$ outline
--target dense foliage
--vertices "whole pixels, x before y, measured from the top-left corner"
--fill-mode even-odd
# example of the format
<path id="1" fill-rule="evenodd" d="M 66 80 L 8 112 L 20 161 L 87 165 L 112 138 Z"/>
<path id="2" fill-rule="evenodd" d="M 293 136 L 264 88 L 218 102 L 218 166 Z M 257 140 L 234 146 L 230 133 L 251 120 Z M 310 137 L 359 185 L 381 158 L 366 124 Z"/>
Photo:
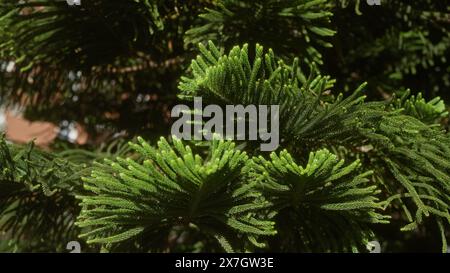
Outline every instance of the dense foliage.
<path id="1" fill-rule="evenodd" d="M 379 240 L 383 251 L 446 251 L 450 228 L 450 137 L 448 133 L 447 91 L 450 87 L 450 4 L 449 0 L 382 1 L 380 6 L 368 6 L 366 1 L 336 0 L 200 0 L 196 1 L 122 0 L 82 0 L 80 6 L 69 6 L 65 0 L 0 0 L 0 103 L 5 107 L 21 105 L 27 119 L 52 121 L 73 120 L 84 126 L 93 139 L 101 136 L 101 145 L 94 141 L 82 146 L 56 141 L 48 152 L 32 145 L 17 145 L 0 138 L 0 251 L 66 251 L 66 243 L 76 240 L 82 243 L 82 251 L 161 252 L 265 252 L 367 252 L 368 241 Z M 184 141 L 170 135 L 170 109 L 176 104 L 192 105 L 193 97 L 201 97 L 206 104 L 279 105 L 280 148 L 270 153 L 259 150 L 260 141 Z"/>

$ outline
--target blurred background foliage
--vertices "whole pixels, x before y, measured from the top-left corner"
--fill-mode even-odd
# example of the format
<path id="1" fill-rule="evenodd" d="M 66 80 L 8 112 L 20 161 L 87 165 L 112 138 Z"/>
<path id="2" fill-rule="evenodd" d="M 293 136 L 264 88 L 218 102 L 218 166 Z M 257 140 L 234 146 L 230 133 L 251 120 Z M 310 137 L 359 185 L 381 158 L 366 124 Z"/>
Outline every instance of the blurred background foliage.
<path id="1" fill-rule="evenodd" d="M 379 6 L 369 6 L 363 1 L 310 1 L 299 8 L 292 8 L 305 1 L 277 1 L 261 0 L 253 1 L 217 0 L 177 1 L 85 0 L 81 6 L 70 6 L 64 1 L 24 1 L 2 0 L 1 9 L 0 55 L 3 60 L 0 76 L 0 100 L 2 104 L 25 103 L 27 117 L 58 122 L 62 119 L 75 120 L 86 126 L 92 134 L 107 127 L 112 131 L 125 130 L 131 134 L 158 135 L 167 130 L 168 117 L 167 112 L 176 101 L 177 81 L 195 55 L 196 43 L 211 40 L 228 51 L 233 45 L 246 43 L 253 44 L 257 42 L 288 58 L 299 56 L 304 66 L 315 62 L 323 73 L 336 79 L 337 92 L 353 90 L 363 81 L 368 81 L 369 96 L 377 98 L 389 98 L 392 93 L 410 89 L 413 93 L 422 92 L 426 100 L 438 96 L 448 98 L 446 91 L 450 84 L 448 59 L 450 43 L 450 14 L 448 1 L 419 0 L 414 2 L 397 0 L 385 1 Z"/>

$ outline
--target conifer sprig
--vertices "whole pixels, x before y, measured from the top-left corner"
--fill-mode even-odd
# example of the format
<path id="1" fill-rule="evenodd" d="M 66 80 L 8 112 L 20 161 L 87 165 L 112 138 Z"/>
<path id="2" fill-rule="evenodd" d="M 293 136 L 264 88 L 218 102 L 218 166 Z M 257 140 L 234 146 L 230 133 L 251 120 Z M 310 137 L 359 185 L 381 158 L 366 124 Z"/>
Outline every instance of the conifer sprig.
<path id="1" fill-rule="evenodd" d="M 254 189 L 255 183 L 242 181 L 243 171 L 248 158 L 245 152 L 235 150 L 233 142 L 215 141 L 211 146 L 210 152 L 206 158 L 194 153 L 190 146 L 185 146 L 181 140 L 173 139 L 173 148 L 163 137 L 158 143 L 158 148 L 154 148 L 140 138 L 138 144 L 130 144 L 143 158 L 138 161 L 120 158 L 115 161 L 107 161 L 103 164 L 99 164 L 90 177 L 85 177 L 85 188 L 94 194 L 79 197 L 83 208 L 77 223 L 81 227 L 89 227 L 93 230 L 81 235 L 88 238 L 88 243 L 114 244 L 133 239 L 144 250 L 164 249 L 164 235 L 168 236 L 170 231 L 179 226 L 189 229 L 193 227 L 211 238 L 217 238 L 223 247 L 229 252 L 246 246 L 240 238 L 252 237 L 247 242 L 254 242 L 254 236 L 275 234 L 272 222 L 263 220 L 256 213 L 268 205 L 259 201 L 259 195 Z M 153 240 L 153 237 L 161 238 L 162 242 Z"/>
<path id="2" fill-rule="evenodd" d="M 85 164 L 71 162 L 57 155 L 41 151 L 34 147 L 33 143 L 23 146 L 7 143 L 2 135 L 0 141 L 0 231 L 8 238 L 11 249 L 18 247 L 23 251 L 31 252 L 46 251 L 64 251 L 67 240 L 76 239 L 79 230 L 73 225 L 79 213 L 79 207 L 74 195 L 82 189 L 81 182 L 81 176 L 88 174 L 88 169 Z"/>
<path id="3" fill-rule="evenodd" d="M 262 43 L 268 47 L 274 48 L 280 54 L 284 56 L 302 56 L 302 63 L 310 64 L 314 63 L 322 64 L 322 55 L 317 48 L 332 46 L 328 38 L 336 33 L 330 27 L 330 19 L 333 15 L 330 11 L 332 6 L 328 4 L 326 0 L 316 0 L 312 1 L 306 0 L 262 0 L 246 1 L 226 0 L 213 2 L 213 7 L 208 9 L 203 13 L 199 15 L 202 24 L 194 27 L 186 33 L 186 42 L 194 44 L 208 40 L 224 45 L 228 49 L 240 41 L 246 41 L 251 44 Z M 237 31 L 243 25 L 247 26 L 245 32 Z"/>
<path id="4" fill-rule="evenodd" d="M 382 206 L 377 196 L 381 191 L 370 181 L 371 171 L 361 172 L 361 163 L 357 160 L 350 164 L 345 164 L 344 160 L 338 160 L 337 156 L 324 149 L 315 152 L 311 152 L 308 159 L 305 163 L 305 167 L 296 164 L 292 156 L 285 150 L 270 155 L 270 160 L 266 160 L 261 156 L 253 158 L 253 170 L 263 196 L 272 203 L 273 210 L 277 212 L 275 219 L 279 233 L 272 242 L 272 249 L 280 248 L 281 251 L 312 252 L 359 251 L 374 236 L 368 227 L 367 223 L 388 223 L 387 217 L 380 214 Z"/>

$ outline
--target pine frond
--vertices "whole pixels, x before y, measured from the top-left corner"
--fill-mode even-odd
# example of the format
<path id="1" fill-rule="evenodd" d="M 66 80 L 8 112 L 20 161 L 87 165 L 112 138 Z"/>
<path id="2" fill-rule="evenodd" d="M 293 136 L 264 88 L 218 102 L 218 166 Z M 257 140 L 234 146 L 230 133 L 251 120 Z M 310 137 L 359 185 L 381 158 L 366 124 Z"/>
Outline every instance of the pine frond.
<path id="1" fill-rule="evenodd" d="M 301 156 L 317 147 L 344 146 L 371 162 L 380 162 L 383 168 L 374 170 L 375 176 L 389 186 L 388 192 L 395 196 L 399 191 L 409 194 L 412 201 L 407 207 L 419 209 L 414 220 L 421 224 L 422 214 L 447 219 L 448 215 L 447 207 L 449 195 L 448 188 L 450 159 L 448 155 L 450 144 L 447 136 L 437 128 L 433 128 L 417 119 L 410 112 L 402 113 L 403 109 L 392 109 L 387 102 L 364 102 L 365 97 L 360 94 L 365 85 L 363 85 L 351 95 L 345 98 L 341 95 L 326 102 L 323 95 L 329 86 L 329 78 L 321 75 L 311 77 L 303 81 L 298 75 L 296 61 L 290 66 L 276 60 L 272 50 L 264 55 L 262 46 L 256 46 L 254 61 L 250 60 L 247 46 L 233 48 L 228 55 L 221 55 L 210 41 L 208 50 L 202 49 L 202 54 L 191 64 L 192 78 L 183 77 L 179 87 L 182 98 L 191 99 L 196 96 L 200 96 L 209 103 L 220 104 L 239 104 L 248 105 L 253 104 L 280 105 L 279 115 L 280 135 L 284 137 L 280 142 L 281 146 L 287 148 L 292 152 Z M 433 107 L 433 112 L 443 110 L 436 100 L 426 106 L 429 112 Z M 421 107 L 426 102 L 414 100 L 415 108 Z M 368 153 L 359 147 L 371 147 Z M 408 215 L 410 211 L 402 211 L 403 215 Z M 433 188 L 425 190 L 421 185 Z"/>
<path id="2" fill-rule="evenodd" d="M 256 57 L 250 61 L 248 46 L 235 47 L 227 54 L 222 55 L 210 40 L 207 47 L 199 45 L 201 53 L 191 64 L 192 78 L 183 77 L 179 86 L 180 92 L 180 98 L 190 100 L 197 96 L 211 104 L 217 104 L 223 106 L 227 104 L 258 105 L 279 105 L 279 111 L 280 133 L 285 143 L 292 140 L 315 143 L 322 141 L 344 140 L 354 135 L 355 127 L 359 122 L 362 112 L 357 106 L 362 103 L 365 97 L 361 94 L 364 84 L 350 96 L 345 98 L 341 95 L 327 103 L 326 92 L 334 84 L 330 77 L 318 75 L 313 69 L 309 78 L 303 78 L 296 58 L 291 66 L 276 58 L 272 50 L 265 53 L 262 46 L 258 45 L 252 54 Z M 366 107 L 362 110 L 370 109 Z"/>
<path id="3" fill-rule="evenodd" d="M 418 93 L 417 97 L 413 95 L 410 96 L 410 91 L 408 90 L 399 98 L 394 98 L 392 104 L 394 109 L 403 109 L 403 113 L 414 117 L 420 120 L 425 123 L 430 124 L 436 123 L 440 119 L 448 116 L 448 112 L 446 106 L 444 102 L 440 97 L 436 97 L 431 100 L 427 102 L 422 96 L 422 93 Z"/>
<path id="4" fill-rule="evenodd" d="M 423 217 L 432 216 L 435 220 L 450 223 L 450 158 L 449 154 L 450 142 L 449 136 L 438 129 L 434 129 L 411 116 L 394 114 L 384 117 L 377 121 L 373 120 L 373 125 L 376 129 L 366 135 L 374 146 L 374 152 L 384 163 L 385 167 L 388 171 L 385 175 L 391 175 L 393 179 L 383 179 L 387 186 L 387 190 L 391 195 L 386 201 L 386 205 L 391 205 L 392 200 L 397 205 L 401 205 L 404 215 L 409 215 L 409 223 L 403 230 L 411 230 L 417 228 L 423 221 Z"/>
<path id="5" fill-rule="evenodd" d="M 36 252 L 63 251 L 70 240 L 76 239 L 79 229 L 74 226 L 75 219 L 78 215 L 80 209 L 74 195 L 77 192 L 81 193 L 81 177 L 86 169 L 85 165 L 72 163 L 56 155 L 37 150 L 32 143 L 24 147 L 6 143 L 3 136 L 0 141 L 0 231 L 16 245 L 20 251 L 29 252 Z"/>
<path id="6" fill-rule="evenodd" d="M 298 165 L 289 153 L 285 149 L 278 154 L 272 153 L 268 161 L 261 156 L 253 159 L 254 174 L 259 187 L 265 198 L 272 202 L 273 210 L 277 212 L 276 222 L 279 235 L 274 238 L 271 247 L 290 252 L 331 252 L 354 251 L 361 249 L 373 235 L 367 225 L 369 223 L 387 223 L 386 216 L 380 215 L 381 205 L 377 197 L 380 192 L 374 184 L 370 185 L 370 178 L 371 172 L 361 172 L 361 164 L 358 160 L 350 164 L 345 164 L 344 160 L 338 160 L 337 156 L 325 149 L 310 153 L 305 167 Z"/>
<path id="7" fill-rule="evenodd" d="M 326 0 L 268 0 L 243 1 L 231 0 L 213 1 L 214 6 L 198 16 L 202 19 L 200 25 L 192 28 L 186 34 L 186 43 L 195 44 L 211 40 L 224 46 L 228 49 L 237 44 L 248 42 L 252 45 L 260 43 L 267 47 L 271 47 L 284 56 L 303 56 L 302 63 L 313 63 L 322 64 L 322 55 L 319 48 L 332 46 L 328 39 L 336 33 L 330 27 L 331 7 Z M 245 32 L 241 27 L 245 25 Z"/>
<path id="8" fill-rule="evenodd" d="M 208 158 L 193 153 L 191 147 L 185 146 L 180 140 L 174 139 L 171 146 L 163 137 L 158 143 L 158 148 L 154 148 L 139 137 L 139 144 L 133 143 L 129 144 L 144 158 L 138 160 L 117 158 L 115 162 L 109 161 L 98 165 L 90 177 L 85 177 L 85 188 L 91 191 L 94 195 L 80 196 L 82 208 L 77 224 L 81 227 L 90 227 L 92 230 L 82 235 L 91 243 L 100 243 L 120 247 L 120 243 L 134 240 L 142 251 L 171 249 L 166 238 L 156 242 L 150 238 L 163 236 L 178 226 L 190 230 L 192 225 L 206 236 L 218 238 L 221 245 L 231 245 L 234 249 L 243 243 L 241 238 L 251 235 L 274 235 L 273 223 L 259 219 L 254 213 L 268 205 L 263 202 L 258 202 L 258 194 L 253 190 L 254 184 L 247 184 L 242 181 L 243 169 L 248 158 L 246 154 L 235 149 L 233 142 L 216 141 L 212 144 Z M 219 238 L 216 234 L 222 234 Z"/>

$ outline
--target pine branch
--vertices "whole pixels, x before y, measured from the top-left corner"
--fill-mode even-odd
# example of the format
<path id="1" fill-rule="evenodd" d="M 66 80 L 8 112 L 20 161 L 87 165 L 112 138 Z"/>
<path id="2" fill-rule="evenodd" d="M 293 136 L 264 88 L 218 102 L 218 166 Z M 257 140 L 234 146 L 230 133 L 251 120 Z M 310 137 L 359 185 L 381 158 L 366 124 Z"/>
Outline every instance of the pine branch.
<path id="1" fill-rule="evenodd" d="M 40 151 L 34 148 L 33 143 L 23 147 L 6 143 L 2 136 L 0 140 L 0 231 L 16 245 L 22 251 L 32 252 L 41 251 L 47 252 L 52 251 L 63 251 L 68 241 L 75 239 L 80 230 L 73 225 L 79 212 L 78 203 L 74 196 L 75 192 L 82 190 L 81 185 L 81 177 L 86 169 L 85 165 L 71 163 L 56 155 Z"/>
<path id="2" fill-rule="evenodd" d="M 341 95 L 327 103 L 323 96 L 333 84 L 329 77 L 318 75 L 312 70 L 310 78 L 304 78 L 296 58 L 291 66 L 276 58 L 272 50 L 265 53 L 262 46 L 257 45 L 255 51 L 251 54 L 256 56 L 252 62 L 249 57 L 248 45 L 233 48 L 228 55 L 222 55 L 212 42 L 208 42 L 208 48 L 200 44 L 200 51 L 203 53 L 193 60 L 190 68 L 192 77 L 182 77 L 179 87 L 180 91 L 180 98 L 190 100 L 195 96 L 199 96 L 209 103 L 223 106 L 227 104 L 258 105 L 280 105 L 280 134 L 283 138 L 282 142 L 291 143 L 295 141 L 307 142 L 312 145 L 319 144 L 323 141 L 344 140 L 353 136 L 363 111 L 357 106 L 365 99 L 360 93 L 364 87 L 363 85 L 346 99 Z M 368 110 L 369 106 L 363 109 Z"/>
<path id="3" fill-rule="evenodd" d="M 271 249 L 293 252 L 326 252 L 359 251 L 374 236 L 368 227 L 366 223 L 388 223 L 385 216 L 380 215 L 381 205 L 377 197 L 380 192 L 375 185 L 371 185 L 369 178 L 372 172 L 361 172 L 361 163 L 358 161 L 345 165 L 344 160 L 338 160 L 336 156 L 325 149 L 311 153 L 305 167 L 297 165 L 291 155 L 285 149 L 278 154 L 272 153 L 269 161 L 261 157 L 253 158 L 255 177 L 258 181 L 261 192 L 272 204 L 273 210 L 277 212 L 276 221 L 279 234 L 272 241 Z"/>
<path id="4" fill-rule="evenodd" d="M 208 157 L 204 158 L 194 153 L 189 146 L 184 146 L 180 140 L 173 139 L 173 147 L 162 137 L 156 149 L 140 138 L 138 144 L 130 144 L 143 158 L 139 160 L 117 158 L 117 161 L 108 161 L 97 166 L 90 177 L 85 178 L 85 188 L 95 194 L 86 196 L 80 196 L 82 209 L 77 226 L 92 228 L 89 232 L 82 234 L 91 243 L 98 243 L 111 246 L 111 250 L 119 249 L 122 242 L 129 245 L 129 241 L 134 241 L 141 251 L 164 250 L 167 244 L 168 232 L 179 226 L 189 230 L 194 227 L 208 237 L 216 237 L 226 250 L 245 248 L 245 236 L 274 235 L 271 222 L 260 219 L 255 213 L 268 205 L 258 201 L 258 195 L 253 189 L 255 183 L 243 183 L 242 178 L 243 169 L 248 158 L 246 154 L 234 149 L 234 144 L 230 142 L 217 141 L 213 143 Z M 161 240 L 151 240 L 155 237 L 161 238 Z"/>
<path id="5" fill-rule="evenodd" d="M 392 105 L 394 109 L 402 109 L 403 114 L 412 116 L 427 124 L 435 124 L 443 118 L 448 117 L 449 114 L 447 110 L 444 101 L 440 97 L 436 97 L 431 100 L 427 102 L 422 96 L 422 93 L 418 93 L 417 97 L 413 95 L 410 96 L 410 92 L 408 89 L 402 96 L 398 98 L 394 98 L 392 101 Z"/>
<path id="6" fill-rule="evenodd" d="M 409 222 L 402 230 L 415 230 L 423 221 L 424 216 L 432 216 L 438 222 L 442 221 L 450 223 L 450 186 L 449 182 L 450 164 L 449 150 L 450 144 L 449 137 L 438 129 L 433 129 L 413 117 L 394 114 L 388 115 L 377 121 L 373 120 L 374 129 L 366 134 L 374 148 L 375 158 L 379 157 L 389 172 L 384 175 L 391 175 L 393 179 L 383 179 L 388 185 L 386 189 L 391 195 L 386 201 L 386 205 L 391 205 L 392 201 L 399 199 L 404 214 Z M 409 201 L 403 203 L 404 199 Z M 414 210 L 412 214 L 410 210 Z"/>
<path id="7" fill-rule="evenodd" d="M 77 240 L 80 229 L 74 225 L 76 219 L 80 211 L 79 202 L 74 195 L 87 193 L 82 186 L 81 177 L 90 174 L 92 162 L 99 159 L 108 158 L 114 158 L 119 155 L 125 156 L 129 154 L 128 144 L 124 147 L 120 140 L 100 147 L 95 151 L 88 152 L 84 150 L 68 148 L 61 152 L 47 152 L 37 149 L 32 142 L 26 145 L 17 145 L 9 143 L 1 136 L 0 141 L 0 234 L 11 243 L 9 247 L 21 252 L 65 252 L 67 243 L 72 240 Z M 90 251 L 88 247 L 83 247 L 84 251 Z"/>
<path id="8" fill-rule="evenodd" d="M 183 77 L 180 85 L 180 97 L 190 99 L 195 96 L 200 96 L 209 103 L 222 104 L 251 104 L 280 105 L 280 135 L 284 137 L 280 144 L 302 157 L 306 152 L 318 147 L 342 146 L 351 149 L 372 161 L 380 163 L 385 167 L 375 170 L 375 175 L 391 187 L 388 192 L 394 196 L 399 192 L 408 193 L 413 202 L 407 206 L 416 210 L 415 219 L 409 217 L 410 222 L 421 223 L 423 217 L 432 215 L 437 219 L 443 218 L 445 223 L 448 218 L 448 199 L 449 163 L 448 150 L 450 146 L 447 135 L 434 126 L 430 127 L 412 116 L 411 107 L 403 114 L 404 109 L 391 109 L 388 103 L 378 102 L 364 102 L 364 97 L 360 93 L 364 86 L 346 98 L 341 95 L 330 102 L 321 100 L 329 79 L 323 76 L 311 77 L 304 81 L 299 75 L 297 61 L 291 66 L 286 65 L 281 61 L 276 62 L 272 51 L 263 55 L 263 47 L 257 46 L 253 63 L 248 56 L 247 45 L 242 48 L 236 47 L 227 55 L 222 55 L 211 42 L 208 49 L 200 45 L 201 54 L 191 64 L 192 78 Z M 443 111 L 442 106 L 433 106 L 434 100 L 425 111 Z M 425 103 L 418 99 L 414 104 L 416 109 Z M 368 153 L 362 149 L 354 149 L 363 146 L 370 147 Z M 410 215 L 410 211 L 403 211 L 404 215 Z"/>
<path id="9" fill-rule="evenodd" d="M 260 43 L 275 50 L 284 56 L 303 56 L 302 63 L 313 63 L 322 64 L 322 56 L 318 48 L 333 46 L 327 39 L 336 33 L 330 28 L 331 7 L 326 0 L 282 0 L 259 0 L 253 1 L 226 0 L 215 2 L 213 7 L 208 9 L 198 16 L 202 19 L 201 25 L 194 27 L 187 32 L 185 41 L 189 44 L 196 44 L 210 40 L 223 45 L 228 49 L 234 45 L 246 42 L 253 44 Z"/>

